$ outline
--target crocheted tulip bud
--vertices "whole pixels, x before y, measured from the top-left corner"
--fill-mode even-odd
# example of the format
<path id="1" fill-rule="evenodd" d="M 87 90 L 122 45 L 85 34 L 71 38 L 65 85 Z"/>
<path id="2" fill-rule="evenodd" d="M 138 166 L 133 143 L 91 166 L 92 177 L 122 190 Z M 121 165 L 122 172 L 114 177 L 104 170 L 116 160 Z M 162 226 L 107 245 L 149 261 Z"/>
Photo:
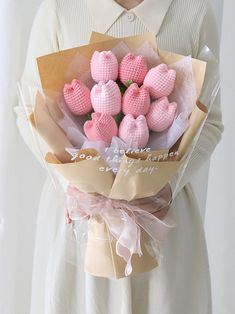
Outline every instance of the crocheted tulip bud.
<path id="1" fill-rule="evenodd" d="M 150 106 L 150 97 L 149 92 L 147 88 L 143 86 L 139 87 L 135 82 L 134 84 L 130 85 L 123 96 L 123 99 L 122 110 L 125 115 L 130 114 L 131 114 L 136 118 L 140 115 L 146 115 L 149 110 Z"/>
<path id="2" fill-rule="evenodd" d="M 92 110 L 92 107 L 90 97 L 90 91 L 81 81 L 74 79 L 71 84 L 65 84 L 64 88 L 63 89 L 63 93 L 65 101 L 70 111 L 74 114 L 79 116 L 84 115 L 88 113 Z"/>
<path id="3" fill-rule="evenodd" d="M 143 148 L 147 145 L 149 137 L 149 130 L 147 125 L 146 118 L 142 115 L 139 116 L 135 119 L 131 114 L 127 114 L 123 119 L 119 127 L 119 137 L 127 144 L 131 147 L 136 148 Z"/>
<path id="4" fill-rule="evenodd" d="M 174 119 L 176 113 L 177 105 L 175 102 L 171 103 L 169 103 L 169 101 L 167 97 L 163 97 L 156 101 L 151 104 L 150 109 L 146 117 L 147 123 L 148 123 L 148 127 L 153 131 L 157 132 L 161 132 L 169 128 L 171 125 Z"/>
<path id="5" fill-rule="evenodd" d="M 143 56 L 136 56 L 132 53 L 128 53 L 122 60 L 120 64 L 119 71 L 119 77 L 121 81 L 126 86 L 128 81 L 132 81 L 138 84 L 138 85 L 142 85 L 143 82 L 146 75 L 148 71 L 148 69 L 147 65 Z"/>
<path id="6" fill-rule="evenodd" d="M 117 136 L 118 132 L 118 128 L 116 123 L 114 119 L 111 115 L 95 112 L 96 113 L 92 113 L 92 120 L 88 121 L 85 122 L 84 126 L 84 130 L 85 134 L 89 140 L 94 141 L 102 141 L 107 143 L 111 143 L 112 139 L 113 136 Z"/>
<path id="7" fill-rule="evenodd" d="M 121 110 L 121 94 L 120 90 L 118 86 L 115 82 L 110 80 L 106 83 L 102 82 L 100 82 L 93 87 L 91 91 L 91 99 L 92 105 L 95 111 L 97 112 L 104 113 L 112 115 L 114 115 L 118 114 Z"/>
<path id="8" fill-rule="evenodd" d="M 152 68 L 147 74 L 144 80 L 144 86 L 148 87 L 150 92 L 150 94 L 153 98 L 157 99 L 163 97 L 168 97 L 172 92 L 174 88 L 176 76 L 176 71 L 173 69 L 169 69 L 167 65 L 165 64 L 161 64 L 156 67 Z"/>
<path id="9" fill-rule="evenodd" d="M 118 61 L 115 55 L 110 51 L 103 51 L 101 52 L 95 51 L 91 59 L 91 74 L 93 79 L 97 82 L 102 81 L 106 82 L 110 80 L 116 81 L 118 76 Z"/>

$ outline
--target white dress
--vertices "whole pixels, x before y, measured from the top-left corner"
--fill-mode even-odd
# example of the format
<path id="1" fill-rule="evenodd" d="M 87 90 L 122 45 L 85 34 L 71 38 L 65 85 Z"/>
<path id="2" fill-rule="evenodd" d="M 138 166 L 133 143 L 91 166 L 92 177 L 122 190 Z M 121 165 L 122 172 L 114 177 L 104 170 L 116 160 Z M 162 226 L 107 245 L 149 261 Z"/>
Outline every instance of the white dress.
<path id="1" fill-rule="evenodd" d="M 56 241 L 62 229 L 72 236 L 72 228 L 65 223 L 62 197 L 54 188 L 49 178 L 44 185 L 39 206 L 39 210 L 32 285 L 31 314 L 211 314 L 211 302 L 210 281 L 207 252 L 203 227 L 198 208 L 190 183 L 190 178 L 209 157 L 220 140 L 223 127 L 221 120 L 219 97 L 217 97 L 184 176 L 181 181 L 171 208 L 177 227 L 171 232 L 162 252 L 164 257 L 161 266 L 148 273 L 134 277 L 117 280 L 97 278 L 84 273 L 82 267 L 75 267 L 56 254 L 54 250 Z M 33 25 L 23 81 L 30 84 L 38 85 L 39 81 L 35 59 L 38 56 L 88 43 L 91 32 L 96 31 L 118 37 L 144 33 L 150 30 L 156 34 L 157 43 L 160 48 L 195 57 L 206 44 L 218 56 L 218 43 L 214 18 L 210 8 L 205 0 L 146 0 L 134 9 L 127 12 L 113 0 L 45 0 L 41 6 Z M 19 106 L 17 124 L 26 143 L 38 159 L 38 152 L 33 140 L 25 118 Z"/>

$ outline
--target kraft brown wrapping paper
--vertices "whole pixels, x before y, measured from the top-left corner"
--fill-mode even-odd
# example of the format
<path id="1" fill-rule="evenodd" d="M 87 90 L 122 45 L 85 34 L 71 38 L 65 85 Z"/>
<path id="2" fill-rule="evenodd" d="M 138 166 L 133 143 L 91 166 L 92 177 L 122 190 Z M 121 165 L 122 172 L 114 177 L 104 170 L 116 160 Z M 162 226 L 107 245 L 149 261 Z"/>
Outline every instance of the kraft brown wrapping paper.
<path id="1" fill-rule="evenodd" d="M 87 193 L 97 193 L 115 199 L 131 200 L 155 195 L 171 180 L 181 165 L 181 159 L 185 155 L 197 132 L 206 118 L 207 110 L 201 104 L 197 104 L 190 118 L 189 128 L 178 142 L 174 146 L 170 151 L 178 151 L 178 156 L 173 160 L 167 159 L 163 161 L 152 161 L 146 160 L 148 153 L 125 155 L 116 176 L 110 170 L 105 161 L 100 158 L 96 160 L 77 160 L 73 162 L 68 159 L 68 155 L 64 149 L 72 146 L 67 139 L 65 134 L 55 122 L 62 114 L 56 104 L 65 83 L 79 77 L 88 70 L 88 65 L 82 63 L 80 56 L 90 58 L 95 50 L 99 51 L 113 49 L 119 42 L 125 42 L 129 48 L 133 51 L 140 47 L 146 40 L 157 51 L 163 62 L 170 64 L 180 60 L 183 56 L 161 50 L 156 47 L 155 35 L 150 33 L 139 36 L 135 36 L 119 39 L 115 39 L 105 35 L 93 33 L 91 39 L 92 44 L 81 47 L 70 49 L 38 58 L 37 60 L 42 86 L 45 94 L 49 101 L 37 96 L 36 105 L 32 122 L 42 137 L 51 147 L 51 151 L 46 154 L 45 159 L 48 164 L 70 182 L 70 184 Z M 116 254 L 115 247 L 116 242 L 111 237 L 104 222 L 97 218 L 90 221 L 85 261 L 85 271 L 97 276 L 121 278 L 125 276 L 125 262 Z M 157 262 L 146 248 L 149 238 L 142 229 L 141 236 L 142 249 L 144 254 L 140 259 L 137 255 L 132 258 L 133 274 L 149 271 L 157 266 Z M 205 75 L 206 63 L 193 59 L 193 70 L 197 93 L 199 97 Z M 84 155 L 96 157 L 99 153 L 90 148 L 82 151 Z M 159 155 L 163 152 L 152 151 L 151 155 Z M 52 124 L 53 128 L 47 127 Z"/>
<path id="2" fill-rule="evenodd" d="M 155 195 L 171 180 L 180 165 L 180 161 L 163 162 L 140 160 L 130 166 L 127 162 L 131 159 L 125 156 L 123 161 L 120 166 L 118 173 L 115 177 L 107 164 L 102 159 L 98 161 L 86 160 L 74 163 L 58 164 L 58 162 L 53 159 L 51 154 L 47 154 L 46 157 L 47 162 L 73 185 L 83 192 L 92 193 L 97 193 L 113 199 L 118 199 L 130 201 L 134 199 L 142 198 Z"/>
<path id="3" fill-rule="evenodd" d="M 61 162 L 68 162 L 71 160 L 71 156 L 65 151 L 65 147 L 69 148 L 73 146 L 67 138 L 65 134 L 61 128 L 57 125 L 49 111 L 47 102 L 45 98 L 38 92 L 36 96 L 35 108 L 30 118 L 31 122 L 37 131 L 40 135 L 45 141 L 52 150 L 56 156 L 60 159 Z"/>
<path id="4" fill-rule="evenodd" d="M 89 226 L 88 236 L 88 240 L 85 259 L 85 271 L 93 275 L 101 277 L 106 277 L 123 278 L 125 275 L 125 261 L 121 257 L 117 256 L 116 251 L 116 240 L 112 239 L 107 227 L 105 223 L 98 219 L 93 219 Z M 141 230 L 141 246 L 143 255 L 140 257 L 136 254 L 133 255 L 132 260 L 132 264 L 133 270 L 132 274 L 136 275 L 145 271 L 149 271 L 158 266 L 157 260 L 154 256 L 154 253 L 151 249 L 151 245 L 148 244 L 150 240 L 148 236 L 144 230 Z M 103 252 L 108 252 L 104 255 Z M 95 261 L 95 267 L 93 266 Z"/>
<path id="5" fill-rule="evenodd" d="M 62 163 L 58 164 L 58 162 L 54 163 L 53 154 L 46 154 L 46 161 L 65 178 L 69 181 L 71 185 L 77 187 L 81 191 L 87 193 L 97 193 L 108 197 L 115 177 L 114 176 L 113 172 L 110 171 L 105 173 L 100 171 L 100 167 L 107 167 L 106 163 L 102 160 L 97 161 L 93 160 L 92 161 L 88 160 L 83 160 L 79 162 L 73 162 L 64 164 Z"/>
<path id="6" fill-rule="evenodd" d="M 179 160 L 187 153 L 187 151 L 201 126 L 202 126 L 207 116 L 208 111 L 206 107 L 198 101 L 197 105 L 194 110 L 190 116 L 189 123 L 189 127 L 184 134 L 181 140 L 177 149 L 179 153 L 176 159 Z"/>

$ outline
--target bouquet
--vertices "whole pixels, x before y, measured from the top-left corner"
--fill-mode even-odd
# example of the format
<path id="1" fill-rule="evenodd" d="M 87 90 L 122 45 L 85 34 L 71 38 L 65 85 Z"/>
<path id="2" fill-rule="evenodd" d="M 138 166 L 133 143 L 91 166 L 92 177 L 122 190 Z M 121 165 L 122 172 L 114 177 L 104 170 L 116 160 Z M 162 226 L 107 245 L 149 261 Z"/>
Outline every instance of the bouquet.
<path id="1" fill-rule="evenodd" d="M 162 220 L 153 215 L 156 210 L 169 204 L 161 198 L 161 189 L 168 185 L 172 186 L 173 192 L 184 172 L 204 122 L 207 116 L 208 110 L 199 100 L 206 70 L 206 62 L 160 50 L 156 47 L 155 36 L 150 33 L 139 36 L 117 39 L 93 32 L 89 45 L 58 52 L 37 59 L 42 89 L 28 87 L 35 105 L 32 112 L 26 111 L 42 153 L 42 157 L 46 167 L 58 185 L 62 186 L 67 200 L 66 207 L 68 221 L 74 224 L 87 220 L 85 259 L 84 270 L 96 276 L 119 278 L 148 271 L 158 266 L 161 246 L 174 224 L 167 217 Z"/>

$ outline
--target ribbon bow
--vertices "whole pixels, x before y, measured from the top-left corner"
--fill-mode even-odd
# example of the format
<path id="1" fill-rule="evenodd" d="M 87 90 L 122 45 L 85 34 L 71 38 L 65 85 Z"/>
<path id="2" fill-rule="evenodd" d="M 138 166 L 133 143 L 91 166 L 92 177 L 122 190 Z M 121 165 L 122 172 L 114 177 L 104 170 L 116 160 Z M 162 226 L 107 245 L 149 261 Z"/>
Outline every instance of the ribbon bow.
<path id="1" fill-rule="evenodd" d="M 170 229 L 175 226 L 159 219 L 150 213 L 129 202 L 122 200 L 116 200 L 107 198 L 101 195 L 96 195 L 84 193 L 74 187 L 68 186 L 67 191 L 67 207 L 69 218 L 72 220 L 76 220 L 91 219 L 95 216 L 100 216 L 105 223 L 110 233 L 116 240 L 116 253 L 125 260 L 126 264 L 125 273 L 126 277 L 132 273 L 132 268 L 131 259 L 133 254 L 137 254 L 142 257 L 141 243 L 140 240 L 141 232 L 141 228 L 160 246 L 166 237 Z"/>

